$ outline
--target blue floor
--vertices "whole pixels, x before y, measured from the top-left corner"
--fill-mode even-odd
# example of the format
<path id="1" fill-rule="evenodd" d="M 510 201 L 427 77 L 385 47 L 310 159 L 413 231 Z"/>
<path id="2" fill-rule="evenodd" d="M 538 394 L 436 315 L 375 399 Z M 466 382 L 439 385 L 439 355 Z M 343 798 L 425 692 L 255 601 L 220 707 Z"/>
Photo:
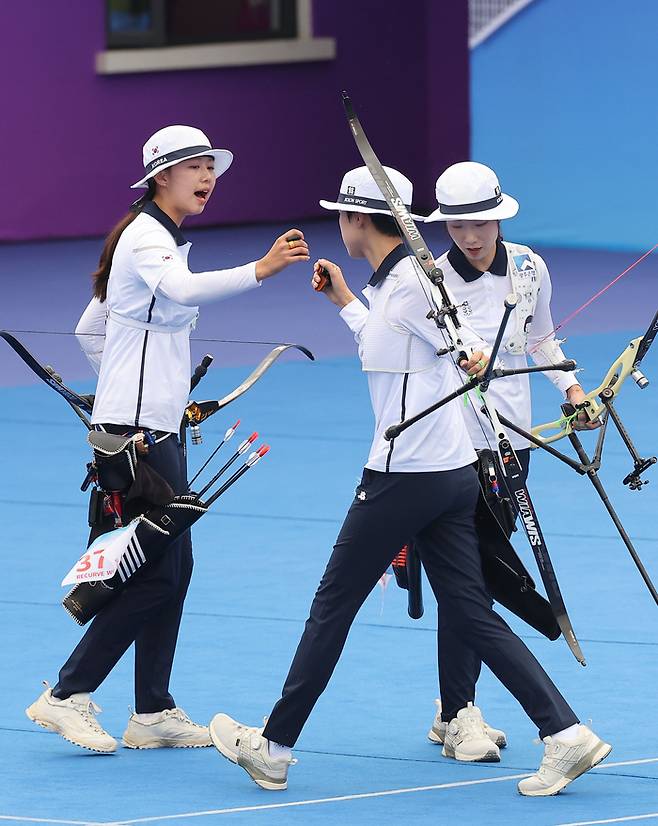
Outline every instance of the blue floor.
<path id="1" fill-rule="evenodd" d="M 532 455 L 531 487 L 574 626 L 589 665 L 583 670 L 561 640 L 550 643 L 513 618 L 509 620 L 541 660 L 580 716 L 615 747 L 606 762 L 553 799 L 525 799 L 516 794 L 517 777 L 535 769 L 542 755 L 535 729 L 513 700 L 485 668 L 477 697 L 490 723 L 506 730 L 510 744 L 498 765 L 465 765 L 446 760 L 426 739 L 436 697 L 436 613 L 426 585 L 426 614 L 418 623 L 407 618 L 405 596 L 392 581 L 384 591 L 378 586 L 362 608 L 336 673 L 301 735 L 287 793 L 263 792 L 213 750 L 120 751 L 111 757 L 87 753 L 34 726 L 23 714 L 45 679 L 52 681 L 81 632 L 58 604 L 65 592 L 58 583 L 85 546 L 86 497 L 78 490 L 88 458 L 83 429 L 62 400 L 42 385 L 17 386 L 27 377 L 25 368 L 7 348 L 0 355 L 0 453 L 3 465 L 0 492 L 3 574 L 0 605 L 3 633 L 3 679 L 0 683 L 0 820 L 19 823 L 158 823 L 332 824 L 340 819 L 346 824 L 532 824 L 536 826 L 658 820 L 658 728 L 654 702 L 658 677 L 658 612 L 590 483 L 546 455 Z M 276 335 L 298 325 L 305 298 L 293 305 L 292 292 L 282 288 L 288 304 L 258 310 L 267 335 L 248 316 L 224 315 L 235 336 L 218 327 L 209 337 L 299 339 L 321 354 L 317 364 L 286 355 L 256 387 L 204 427 L 204 445 L 190 448 L 190 469 L 196 470 L 226 429 L 239 416 L 245 436 L 256 428 L 272 447 L 271 452 L 194 529 L 195 567 L 171 685 L 178 703 L 200 723 L 220 710 L 257 725 L 278 697 L 312 597 L 366 457 L 372 423 L 365 380 L 353 355 L 349 334 L 336 345 L 333 309 L 318 300 L 295 335 Z M 620 484 L 632 465 L 618 437 L 611 432 L 601 478 L 654 579 L 658 581 L 657 478 L 639 493 Z M 594 386 L 630 338 L 643 333 L 657 301 L 647 297 L 632 309 L 637 323 L 582 331 L 570 339 L 568 352 L 587 368 L 581 381 Z M 643 368 L 654 384 L 642 392 L 629 382 L 622 392 L 618 407 L 642 456 L 656 453 L 658 359 L 652 350 Z M 115 736 L 121 736 L 132 701 L 132 661 L 129 653 L 94 696 L 103 709 L 100 722 Z M 195 395 L 212 399 L 238 383 L 262 351 L 210 372 Z M 55 362 L 80 391 L 94 389 L 72 342 L 65 338 Z M 558 397 L 549 381 L 535 379 L 535 421 L 556 418 Z M 66 244 L 12 249 L 27 278 L 37 277 L 24 258 L 46 252 L 68 261 Z M 53 309 L 60 330 L 74 323 L 83 300 L 67 291 Z M 23 308 L 23 322 L 47 329 L 48 303 L 36 317 Z M 313 232 L 336 243 L 329 228 L 317 224 Z M 516 542 L 532 571 L 537 570 L 528 548 Z M 41 298 L 53 288 L 40 272 Z M 628 319 L 629 308 L 619 300 L 619 316 Z M 66 268 L 50 274 L 67 282 Z M 219 355 L 225 345 L 205 346 Z M 11 326 L 4 310 L 1 326 Z"/>

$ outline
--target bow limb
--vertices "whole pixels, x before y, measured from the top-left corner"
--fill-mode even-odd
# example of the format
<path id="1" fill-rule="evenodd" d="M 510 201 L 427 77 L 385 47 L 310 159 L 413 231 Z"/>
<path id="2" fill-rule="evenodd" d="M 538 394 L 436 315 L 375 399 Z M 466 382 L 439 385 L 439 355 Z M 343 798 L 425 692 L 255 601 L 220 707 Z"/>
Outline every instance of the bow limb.
<path id="1" fill-rule="evenodd" d="M 184 418 L 185 424 L 192 425 L 197 425 L 232 402 L 250 389 L 286 350 L 293 348 L 298 350 L 311 360 L 314 360 L 314 356 L 305 346 L 294 344 L 283 344 L 274 348 L 260 363 L 245 380 L 232 391 L 221 399 L 197 402 L 191 400 L 185 411 Z"/>
<path id="2" fill-rule="evenodd" d="M 54 371 L 42 365 L 24 346 L 21 342 L 8 332 L 0 330 L 0 338 L 4 339 L 23 361 L 34 373 L 67 401 L 86 426 L 91 427 L 83 414 L 92 412 L 93 402 L 93 396 L 81 396 L 65 385 L 53 375 Z"/>

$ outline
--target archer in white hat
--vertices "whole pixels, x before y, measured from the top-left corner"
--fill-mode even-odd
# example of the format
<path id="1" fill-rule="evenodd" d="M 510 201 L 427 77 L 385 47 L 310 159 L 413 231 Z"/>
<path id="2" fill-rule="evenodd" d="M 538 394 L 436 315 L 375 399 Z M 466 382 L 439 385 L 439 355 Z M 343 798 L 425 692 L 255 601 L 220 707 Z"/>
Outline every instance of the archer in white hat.
<path id="1" fill-rule="evenodd" d="M 550 306 L 552 288 L 548 269 L 542 258 L 526 245 L 503 241 L 500 222 L 517 214 L 520 204 L 502 191 L 495 171 L 480 163 L 468 161 L 454 164 L 444 171 L 436 182 L 437 208 L 424 220 L 444 222 L 453 246 L 436 260 L 462 316 L 489 344 L 493 343 L 502 316 L 504 299 L 512 291 L 519 299 L 503 337 L 500 355 L 506 368 L 525 368 L 529 353 L 537 364 L 551 364 L 564 360 L 565 356 L 554 335 Z M 473 701 L 481 663 L 472 651 L 465 651 L 446 616 L 439 616 L 440 683 L 441 699 L 428 738 L 435 743 L 443 743 L 451 738 L 449 726 L 466 699 Z M 528 375 L 518 375 L 496 380 L 489 386 L 488 395 L 498 412 L 527 431 L 531 429 L 531 397 Z M 496 508 L 497 498 L 485 489 L 478 504 L 480 547 L 484 561 L 493 557 L 505 558 L 499 526 L 494 523 L 485 499 Z M 496 447 L 493 429 L 476 398 L 471 404 L 462 407 L 471 439 L 478 452 Z M 584 399 L 584 392 L 573 373 L 545 372 L 567 402 L 576 405 Z M 512 431 L 509 435 L 523 469 L 527 476 L 530 452 L 527 440 Z M 552 793 L 539 774 L 520 784 L 520 792 L 538 795 Z M 507 744 L 504 732 L 484 724 L 487 736 L 500 746 Z M 512 534 L 514 521 L 498 513 L 506 538 Z M 582 726 L 570 735 L 573 744 L 585 737 Z M 480 465 L 485 461 L 485 454 L 480 454 Z M 585 423 L 579 427 L 596 427 Z"/>
<path id="2" fill-rule="evenodd" d="M 148 190 L 107 237 L 93 281 L 94 296 L 75 329 L 83 349 L 99 375 L 92 416 L 94 428 L 124 435 L 139 435 L 149 446 L 138 459 L 166 480 L 176 494 L 187 491 L 186 458 L 178 434 L 190 390 L 191 372 L 189 339 L 201 305 L 255 288 L 290 264 L 309 261 L 308 249 L 301 230 L 291 229 L 279 237 L 261 259 L 236 267 L 192 274 L 187 262 L 190 247 L 180 227 L 187 216 L 202 213 L 215 189 L 216 179 L 227 171 L 234 156 L 228 149 L 215 149 L 201 130 L 176 124 L 157 131 L 143 147 L 144 175 L 132 186 Z M 211 745 L 207 726 L 195 724 L 174 702 L 169 685 L 182 610 L 192 571 L 192 546 L 189 531 L 176 540 L 158 561 L 142 569 L 121 594 L 98 613 L 62 669 L 55 687 L 48 687 L 27 710 L 29 718 L 80 747 L 104 753 L 116 751 L 117 741 L 99 725 L 90 693 L 98 688 L 128 648 L 135 642 L 135 708 L 122 738 L 129 748 L 202 747 Z M 94 508 L 91 540 L 113 528 L 114 515 Z"/>
<path id="3" fill-rule="evenodd" d="M 453 244 L 437 262 L 464 315 L 472 326 L 488 341 L 492 341 L 500 321 L 504 297 L 512 291 L 520 298 L 508 324 L 502 349 L 507 367 L 526 366 L 528 352 L 537 364 L 553 364 L 566 358 L 554 336 L 550 305 L 552 287 L 546 264 L 540 256 L 526 245 L 503 241 L 500 222 L 517 214 L 520 205 L 515 199 L 502 191 L 495 171 L 480 163 L 468 161 L 451 165 L 436 181 L 437 208 L 426 218 L 426 222 L 442 221 Z M 530 426 L 529 382 L 527 376 L 515 376 L 492 383 L 488 392 L 493 393 L 494 405 L 504 415 L 528 430 Z M 583 401 L 584 392 L 573 374 L 555 371 L 545 373 L 572 405 Z M 477 448 L 489 446 L 493 433 L 488 419 L 483 415 L 468 419 L 471 436 Z M 513 433 L 511 438 L 515 449 L 528 448 L 527 440 Z"/>

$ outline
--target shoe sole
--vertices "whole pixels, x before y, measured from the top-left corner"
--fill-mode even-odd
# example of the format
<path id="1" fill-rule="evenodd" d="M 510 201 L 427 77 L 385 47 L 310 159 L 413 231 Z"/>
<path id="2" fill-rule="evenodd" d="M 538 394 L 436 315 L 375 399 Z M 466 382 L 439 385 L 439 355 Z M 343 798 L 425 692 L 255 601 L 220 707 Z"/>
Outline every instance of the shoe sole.
<path id="1" fill-rule="evenodd" d="M 49 722 L 43 721 L 31 715 L 28 707 L 25 713 L 28 718 L 37 725 L 47 730 L 59 735 L 68 742 L 80 748 L 101 754 L 111 754 L 115 753 L 117 746 L 109 749 L 104 749 L 92 746 L 75 740 L 65 735 L 59 727 Z"/>
<path id="2" fill-rule="evenodd" d="M 428 741 L 436 745 L 444 745 L 444 740 L 432 729 L 428 732 L 427 737 Z M 507 748 L 507 741 L 505 737 L 500 737 L 493 741 L 498 748 Z"/>
<path id="3" fill-rule="evenodd" d="M 125 738 L 122 738 L 122 743 L 124 747 L 131 749 L 146 749 L 169 748 L 201 748 L 210 747 L 215 744 L 211 742 L 207 743 L 181 743 L 180 741 L 168 740 L 164 740 L 152 741 L 144 743 L 136 743 L 127 741 Z"/>
<path id="4" fill-rule="evenodd" d="M 233 755 L 230 751 L 226 750 L 221 741 L 213 736 L 212 720 L 208 728 L 212 744 L 224 758 L 243 769 L 254 783 L 261 788 L 268 790 L 287 790 L 287 780 L 282 783 L 277 783 L 270 781 L 262 780 L 254 778 L 248 770 L 238 762 L 237 757 Z"/>
<path id="5" fill-rule="evenodd" d="M 443 745 L 443 739 L 431 728 L 427 735 L 428 741 L 434 744 L 439 745 Z"/>
<path id="6" fill-rule="evenodd" d="M 609 755 L 612 750 L 612 745 L 602 742 L 601 746 L 597 751 L 589 764 L 577 770 L 573 777 L 565 777 L 552 786 L 544 790 L 531 791 L 525 792 L 517 787 L 518 792 L 523 796 L 555 796 L 563 789 L 572 782 L 599 764 Z"/>
<path id="7" fill-rule="evenodd" d="M 454 749 L 447 747 L 444 743 L 442 753 L 444 757 L 454 759 L 461 762 L 495 763 L 500 762 L 500 755 L 495 751 L 488 751 L 483 755 L 475 757 L 469 756 L 458 756 Z"/>

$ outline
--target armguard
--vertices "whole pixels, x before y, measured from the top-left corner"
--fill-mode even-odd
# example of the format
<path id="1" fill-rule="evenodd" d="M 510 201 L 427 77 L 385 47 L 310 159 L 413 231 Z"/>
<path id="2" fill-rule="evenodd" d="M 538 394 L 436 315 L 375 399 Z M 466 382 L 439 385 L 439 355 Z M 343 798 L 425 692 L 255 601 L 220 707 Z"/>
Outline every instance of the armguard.
<path id="1" fill-rule="evenodd" d="M 566 359 L 566 357 L 561 348 L 563 341 L 552 338 L 541 343 L 537 348 L 532 351 L 532 357 L 536 364 L 540 366 L 556 364 Z M 573 384 L 577 383 L 577 379 L 574 372 L 550 371 L 544 372 L 547 377 L 566 398 L 566 389 Z"/>
<path id="2" fill-rule="evenodd" d="M 532 354 L 534 361 L 538 364 L 544 364 L 549 365 L 558 363 L 566 359 L 566 357 L 562 350 L 560 345 L 564 343 L 564 339 L 560 340 L 552 338 L 546 340 L 533 350 Z"/>

